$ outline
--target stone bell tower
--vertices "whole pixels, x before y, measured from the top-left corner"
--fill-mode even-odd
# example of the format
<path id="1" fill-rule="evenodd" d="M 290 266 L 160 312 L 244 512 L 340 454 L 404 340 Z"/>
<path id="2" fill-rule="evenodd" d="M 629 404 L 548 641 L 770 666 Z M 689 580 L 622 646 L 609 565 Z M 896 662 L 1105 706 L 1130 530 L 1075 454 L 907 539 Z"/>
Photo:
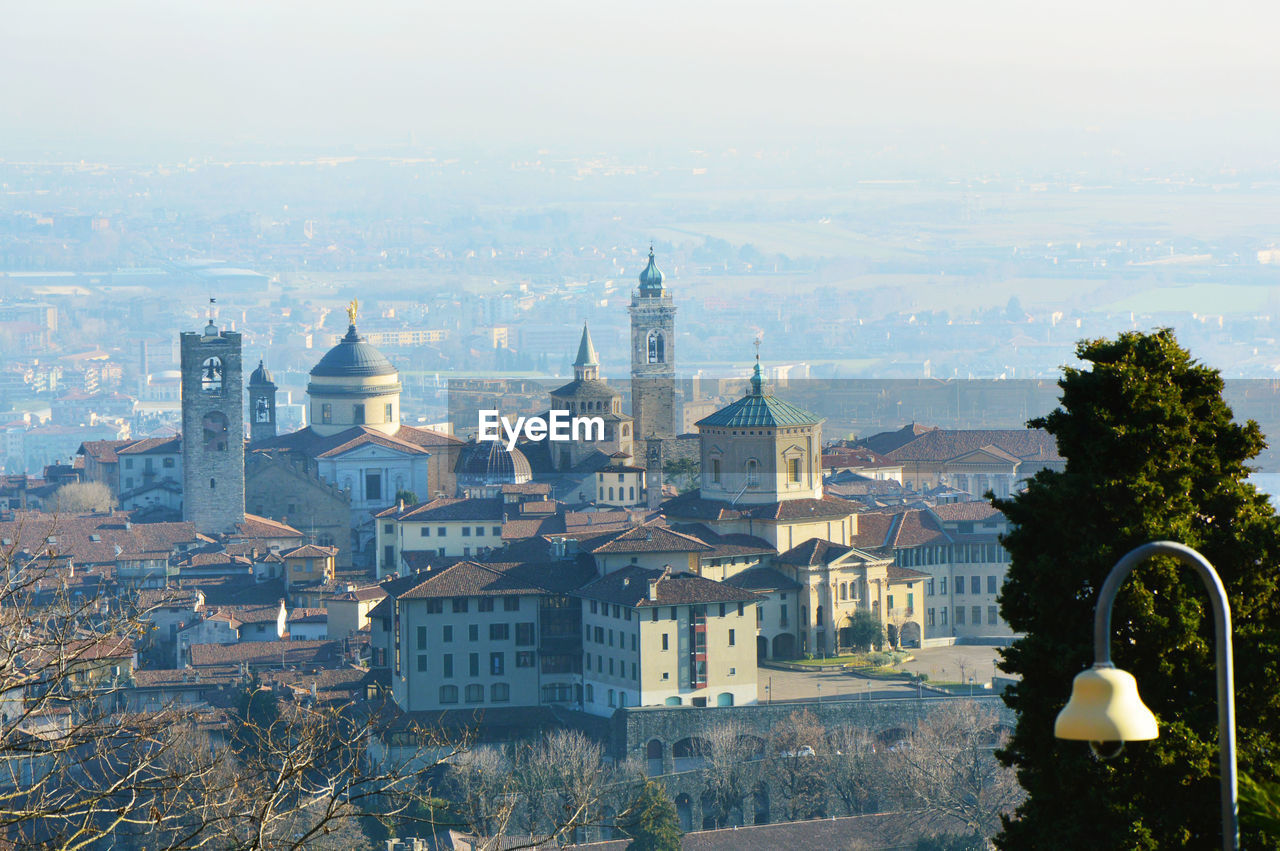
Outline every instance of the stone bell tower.
<path id="1" fill-rule="evenodd" d="M 183 432 L 183 518 L 196 525 L 197 530 L 205 534 L 227 533 L 244 520 L 244 393 L 242 380 L 241 335 L 234 331 L 219 331 L 212 318 L 202 332 L 181 332 L 180 339 L 181 396 Z"/>
<path id="2" fill-rule="evenodd" d="M 277 434 L 276 407 L 276 397 L 277 387 L 274 383 L 271 373 L 265 367 L 264 362 L 260 360 L 258 367 L 251 374 L 248 385 L 250 428 L 250 442 L 255 443 L 273 437 Z"/>
<path id="3" fill-rule="evenodd" d="M 629 310 L 631 318 L 631 378 L 632 412 L 637 440 L 674 438 L 676 434 L 674 381 L 675 377 L 675 342 L 674 327 L 676 310 L 670 291 L 664 287 L 664 275 L 657 267 L 651 245 L 647 265 L 639 277 L 639 288 L 633 292 Z"/>

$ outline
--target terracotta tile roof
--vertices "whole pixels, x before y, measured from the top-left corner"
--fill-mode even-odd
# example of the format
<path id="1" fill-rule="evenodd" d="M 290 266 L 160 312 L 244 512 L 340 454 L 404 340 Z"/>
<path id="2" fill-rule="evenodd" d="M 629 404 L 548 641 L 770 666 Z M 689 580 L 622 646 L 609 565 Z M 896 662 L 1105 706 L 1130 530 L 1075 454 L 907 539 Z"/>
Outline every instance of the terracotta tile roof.
<path id="1" fill-rule="evenodd" d="M 873 435 L 858 441 L 857 445 L 864 446 L 881 455 L 885 455 L 929 432 L 937 430 L 936 427 L 922 425 L 915 422 L 895 431 L 884 432 Z"/>
<path id="2" fill-rule="evenodd" d="M 863 549 L 874 549 L 889 546 L 889 536 L 895 526 L 895 515 L 887 513 L 865 512 L 856 515 L 857 533 L 852 539 L 853 545 Z"/>
<path id="3" fill-rule="evenodd" d="M 490 523 L 503 520 L 503 504 L 498 498 L 455 498 L 441 497 L 430 501 L 412 506 L 406 506 L 402 511 L 398 506 L 390 508 L 378 513 L 377 517 L 404 520 L 436 522 L 437 521 L 472 521 Z"/>
<path id="4" fill-rule="evenodd" d="M 338 550 L 336 547 L 329 547 L 312 544 L 307 544 L 282 554 L 281 558 L 303 558 L 307 557 L 320 558 L 336 557 Z"/>
<path id="5" fill-rule="evenodd" d="M 77 451 L 78 455 L 94 457 L 100 463 L 114 463 L 118 462 L 117 453 L 118 449 L 131 443 L 131 440 L 101 440 L 99 441 L 87 441 L 81 444 Z"/>
<path id="6" fill-rule="evenodd" d="M 157 552 L 174 553 L 183 548 L 206 541 L 191 523 L 132 523 L 126 513 L 75 515 L 56 515 L 33 511 L 14 511 L 11 520 L 0 521 L 0 543 L 5 551 L 12 546 L 16 554 L 25 549 L 34 554 L 50 551 L 72 557 L 77 565 L 114 564 L 120 555 Z"/>
<path id="7" fill-rule="evenodd" d="M 757 566 L 738 573 L 724 580 L 725 584 L 752 591 L 791 590 L 801 589 L 801 585 L 779 571 L 770 567 Z"/>
<path id="8" fill-rule="evenodd" d="M 985 447 L 994 447 L 1017 459 L 1040 461 L 1061 461 L 1054 438 L 1048 432 L 1041 429 L 996 429 L 950 430 L 935 429 L 922 434 L 884 454 L 892 461 L 946 461 Z"/>
<path id="9" fill-rule="evenodd" d="M 962 522 L 966 521 L 979 522 L 992 519 L 1003 520 L 1003 514 L 988 502 L 979 500 L 939 504 L 932 509 L 935 515 L 945 523 Z"/>
<path id="10" fill-rule="evenodd" d="M 360 446 L 372 444 L 394 449 L 412 455 L 428 454 L 430 450 L 437 450 L 463 444 L 462 440 L 430 430 L 402 425 L 394 435 L 388 435 L 367 426 L 356 426 L 333 435 L 320 435 L 309 427 L 286 435 L 280 435 L 260 441 L 252 445 L 253 450 L 283 449 L 297 451 L 314 458 L 337 456 Z"/>
<path id="11" fill-rule="evenodd" d="M 614 553 L 691 552 L 706 553 L 712 550 L 711 546 L 693 537 L 650 522 L 618 532 L 607 533 L 599 538 L 581 541 L 580 545 L 583 550 L 599 555 Z"/>
<path id="12" fill-rule="evenodd" d="M 290 525 L 268 518 L 246 513 L 244 521 L 236 525 L 236 531 L 229 537 L 240 540 L 259 538 L 304 537 L 300 531 Z"/>
<path id="13" fill-rule="evenodd" d="M 327 609 L 321 608 L 296 608 L 289 611 L 287 621 L 289 624 L 300 623 L 327 623 L 328 619 L 328 613 Z"/>
<path id="14" fill-rule="evenodd" d="M 913 510 L 903 511 L 897 515 L 898 521 L 891 535 L 891 545 L 896 548 L 906 548 L 927 545 L 938 545 L 950 543 L 951 538 L 934 515 L 927 510 Z"/>
<path id="15" fill-rule="evenodd" d="M 180 575 L 176 582 L 177 587 L 185 589 L 198 589 L 204 594 L 207 607 L 211 608 L 225 605 L 265 605 L 278 604 L 279 600 L 285 597 L 285 589 L 282 580 L 274 580 L 258 583 L 252 575 L 247 574 L 230 576 L 224 575 L 205 577 L 185 577 Z"/>
<path id="16" fill-rule="evenodd" d="M 290 641 L 244 642 L 224 645 L 216 644 L 195 644 L 189 649 L 192 667 L 220 666 L 246 664 L 265 667 L 279 667 L 283 660 L 284 666 L 309 667 L 335 667 L 341 662 L 342 646 L 340 641 L 317 640 L 313 641 Z"/>
<path id="17" fill-rule="evenodd" d="M 300 700 L 309 699 L 313 686 L 319 703 L 336 703 L 345 704 L 362 697 L 368 673 L 365 669 L 351 666 L 322 669 L 314 672 L 273 670 L 261 672 L 259 676 L 262 683 Z"/>
<path id="18" fill-rule="evenodd" d="M 580 586 L 590 576 L 583 569 L 581 563 L 573 560 L 539 562 L 487 563 L 464 561 L 427 573 L 420 573 L 404 579 L 415 580 L 407 589 L 394 595 L 400 599 L 418 599 L 440 597 L 484 596 L 500 596 L 526 594 L 564 593 Z"/>
<path id="19" fill-rule="evenodd" d="M 666 605 L 678 605 L 712 603 L 755 602 L 763 598 L 752 592 L 686 572 L 674 573 L 668 570 L 649 569 L 637 566 L 627 566 L 591 581 L 575 592 L 576 596 L 629 606 L 633 608 Z M 650 579 L 656 580 L 654 593 L 650 596 Z"/>
<path id="20" fill-rule="evenodd" d="M 116 450 L 117 455 L 154 454 L 172 454 L 181 452 L 181 437 L 176 435 L 171 437 L 162 437 L 146 438 L 129 442 Z"/>
<path id="21" fill-rule="evenodd" d="M 744 555 L 769 554 L 776 554 L 776 548 L 764 539 L 742 533 L 718 534 L 705 525 L 698 523 L 674 524 L 670 526 L 673 530 L 700 540 L 712 548 L 710 552 L 703 553 L 702 559 L 733 557 Z"/>
<path id="22" fill-rule="evenodd" d="M 833 497 L 800 499 L 760 504 L 742 504 L 732 505 L 728 502 L 701 498 L 700 491 L 695 490 L 662 503 L 662 511 L 670 517 L 700 520 L 756 519 L 789 521 L 809 519 L 836 518 L 847 516 L 855 511 L 848 501 Z"/>
<path id="23" fill-rule="evenodd" d="M 891 584 L 896 584 L 916 581 L 930 578 L 930 574 L 909 568 L 894 565 L 890 565 L 887 569 L 887 578 Z"/>

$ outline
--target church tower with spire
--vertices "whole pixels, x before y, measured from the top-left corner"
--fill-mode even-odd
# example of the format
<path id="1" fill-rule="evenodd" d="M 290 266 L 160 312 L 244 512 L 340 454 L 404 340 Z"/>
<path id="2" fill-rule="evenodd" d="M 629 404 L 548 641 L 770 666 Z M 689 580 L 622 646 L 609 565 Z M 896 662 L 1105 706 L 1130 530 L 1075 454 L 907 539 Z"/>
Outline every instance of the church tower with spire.
<path id="1" fill-rule="evenodd" d="M 633 292 L 629 310 L 631 318 L 631 404 L 637 440 L 674 438 L 677 434 L 674 385 L 675 373 L 675 308 L 671 293 L 664 285 L 664 276 L 657 266 L 651 245 L 647 265 L 639 277 L 639 287 Z"/>
<path id="2" fill-rule="evenodd" d="M 270 371 L 266 369 L 264 361 L 260 360 L 258 366 L 251 374 L 248 384 L 250 427 L 250 440 L 251 444 L 276 436 L 276 397 L 277 387 L 274 383 Z"/>
<path id="3" fill-rule="evenodd" d="M 573 366 L 574 380 L 550 392 L 551 409 L 567 411 L 573 416 L 598 417 L 603 421 L 604 432 L 603 439 L 587 438 L 548 444 L 552 449 L 551 461 L 554 468 L 561 471 L 575 468 L 590 458 L 601 461 L 611 458 L 630 458 L 633 453 L 633 419 L 622 412 L 621 395 L 600 378 L 599 358 L 588 329 L 585 323 Z"/>

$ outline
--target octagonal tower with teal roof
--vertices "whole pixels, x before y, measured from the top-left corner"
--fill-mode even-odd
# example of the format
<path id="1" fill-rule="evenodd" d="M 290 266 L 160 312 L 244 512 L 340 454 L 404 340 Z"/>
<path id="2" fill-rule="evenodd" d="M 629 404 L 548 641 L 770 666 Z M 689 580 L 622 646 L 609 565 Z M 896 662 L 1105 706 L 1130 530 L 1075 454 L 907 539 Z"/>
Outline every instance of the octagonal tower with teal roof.
<path id="1" fill-rule="evenodd" d="M 799 499 L 821 499 L 821 418 L 791 403 L 766 393 L 759 362 L 757 357 L 747 395 L 695 423 L 700 436 L 701 498 L 741 504 L 773 503 Z"/>

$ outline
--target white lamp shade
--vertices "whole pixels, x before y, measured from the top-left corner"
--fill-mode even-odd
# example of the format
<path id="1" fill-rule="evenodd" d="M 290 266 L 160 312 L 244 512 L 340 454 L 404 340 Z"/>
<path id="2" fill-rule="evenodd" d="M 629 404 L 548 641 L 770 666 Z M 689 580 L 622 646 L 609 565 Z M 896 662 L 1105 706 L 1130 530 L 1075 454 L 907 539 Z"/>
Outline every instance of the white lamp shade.
<path id="1" fill-rule="evenodd" d="M 1056 718 L 1054 736 L 1061 739 L 1103 742 L 1151 740 L 1158 737 L 1157 723 L 1153 713 L 1141 702 L 1134 677 L 1127 672 L 1113 667 L 1097 665 L 1075 676 L 1071 699 Z"/>

